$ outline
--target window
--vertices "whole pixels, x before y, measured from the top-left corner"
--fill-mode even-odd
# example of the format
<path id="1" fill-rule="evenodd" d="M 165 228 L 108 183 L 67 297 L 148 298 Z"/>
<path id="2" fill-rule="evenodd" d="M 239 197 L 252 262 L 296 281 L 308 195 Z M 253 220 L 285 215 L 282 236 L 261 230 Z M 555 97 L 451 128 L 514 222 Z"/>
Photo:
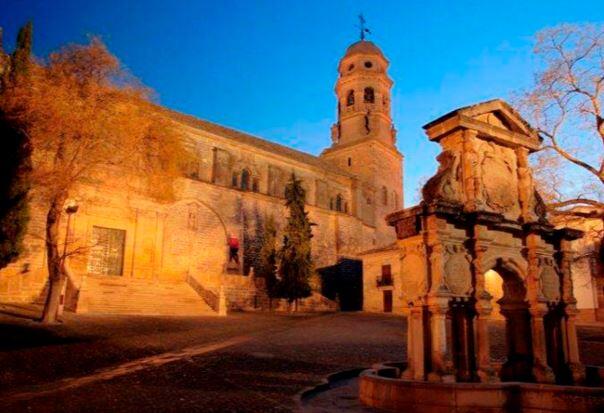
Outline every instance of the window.
<path id="1" fill-rule="evenodd" d="M 389 283 L 386 285 L 390 285 L 392 280 L 391 267 L 390 263 L 385 265 L 382 265 L 382 282 L 385 283 Z"/>
<path id="2" fill-rule="evenodd" d="M 350 167 L 352 164 L 352 160 L 349 156 L 348 161 L 348 166 Z"/>
<path id="3" fill-rule="evenodd" d="M 250 174 L 249 170 L 245 169 L 242 171 L 241 178 L 241 183 L 240 188 L 243 190 L 249 190 L 250 188 Z"/>
<path id="4" fill-rule="evenodd" d="M 255 192 L 259 192 L 259 180 L 258 178 L 254 178 L 253 180 L 252 187 L 252 191 Z"/>
<path id="5" fill-rule="evenodd" d="M 344 205 L 344 212 L 347 213 L 348 213 L 348 202 L 345 202 Z"/>
<path id="6" fill-rule="evenodd" d="M 336 198 L 336 209 L 338 212 L 342 212 L 343 210 L 343 199 L 342 195 L 338 194 Z"/>
<path id="7" fill-rule="evenodd" d="M 126 231 L 124 230 L 94 226 L 92 231 L 91 242 L 91 246 L 88 264 L 88 272 L 93 274 L 108 275 L 122 275 L 123 271 L 123 262 Z"/>
<path id="8" fill-rule="evenodd" d="M 332 210 L 334 209 L 334 202 L 333 198 L 330 198 L 329 205 L 329 209 Z"/>
<path id="9" fill-rule="evenodd" d="M 369 103 L 374 103 L 375 99 L 374 89 L 370 87 L 368 87 L 364 89 L 364 102 Z"/>
<path id="10" fill-rule="evenodd" d="M 354 64 L 350 64 L 348 68 L 348 71 L 352 71 L 353 70 L 355 66 Z"/>
<path id="11" fill-rule="evenodd" d="M 373 65 L 371 61 L 366 61 L 364 64 L 365 68 L 369 68 L 368 69 L 372 67 Z"/>
<path id="12" fill-rule="evenodd" d="M 350 90 L 347 95 L 346 102 L 347 106 L 353 106 L 355 102 L 354 90 Z"/>
<path id="13" fill-rule="evenodd" d="M 388 194 L 386 186 L 382 187 L 382 201 L 383 205 L 387 206 L 388 204 Z"/>
<path id="14" fill-rule="evenodd" d="M 233 187 L 237 187 L 238 185 L 238 174 L 235 172 L 233 172 L 232 179 L 232 185 Z"/>

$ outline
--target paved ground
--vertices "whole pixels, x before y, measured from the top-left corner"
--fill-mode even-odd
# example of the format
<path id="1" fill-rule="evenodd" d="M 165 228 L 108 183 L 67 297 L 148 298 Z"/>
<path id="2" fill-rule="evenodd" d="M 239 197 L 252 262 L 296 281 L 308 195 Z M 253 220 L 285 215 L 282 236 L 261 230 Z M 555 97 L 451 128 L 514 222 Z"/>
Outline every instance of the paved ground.
<path id="1" fill-rule="evenodd" d="M 357 367 L 366 367 L 380 361 L 405 359 L 406 320 L 396 316 L 340 313 L 328 315 L 294 316 L 263 314 L 234 314 L 226 318 L 211 317 L 181 318 L 153 317 L 70 317 L 64 325 L 45 327 L 23 320 L 0 316 L 0 412 L 131 412 L 226 412 L 275 412 L 290 411 L 296 408 L 295 396 L 303 389 L 317 384 L 326 374 Z M 604 365 L 604 328 L 580 328 L 582 356 L 586 363 Z M 351 407 L 356 404 L 347 390 L 342 390 L 340 406 Z"/>

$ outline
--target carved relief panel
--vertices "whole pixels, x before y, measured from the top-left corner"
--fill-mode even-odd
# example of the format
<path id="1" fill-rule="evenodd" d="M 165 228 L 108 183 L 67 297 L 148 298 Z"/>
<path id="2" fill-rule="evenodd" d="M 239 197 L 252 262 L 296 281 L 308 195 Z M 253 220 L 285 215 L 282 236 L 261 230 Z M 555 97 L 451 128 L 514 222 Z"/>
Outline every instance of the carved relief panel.
<path id="1" fill-rule="evenodd" d="M 472 291 L 471 258 L 462 245 L 447 245 L 445 248 L 447 258 L 445 264 L 445 283 L 449 291 L 456 295 L 469 295 Z"/>
<path id="2" fill-rule="evenodd" d="M 401 289 L 403 297 L 406 301 L 413 301 L 426 294 L 428 289 L 427 268 L 425 246 L 421 243 L 403 246 L 401 249 Z"/>

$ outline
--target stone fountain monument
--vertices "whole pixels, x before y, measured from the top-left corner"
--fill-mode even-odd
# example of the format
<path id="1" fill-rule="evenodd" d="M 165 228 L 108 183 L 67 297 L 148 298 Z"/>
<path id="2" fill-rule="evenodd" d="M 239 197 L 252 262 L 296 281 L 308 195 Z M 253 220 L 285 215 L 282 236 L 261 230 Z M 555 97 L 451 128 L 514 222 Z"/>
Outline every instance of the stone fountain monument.
<path id="1" fill-rule="evenodd" d="M 378 369 L 365 372 L 360 378 L 360 399 L 366 404 L 387 410 L 411 412 L 450 411 L 519 411 L 532 408 L 544 412 L 530 403 L 551 404 L 554 411 L 564 411 L 565 402 L 570 411 L 590 411 L 594 406 L 603 407 L 603 389 L 569 386 L 583 382 L 584 370 L 579 359 L 575 322 L 577 311 L 571 283 L 571 263 L 573 259 L 570 242 L 582 236 L 581 232 L 566 228 L 558 229 L 548 222 L 544 205 L 535 187 L 527 156 L 540 148 L 541 140 L 536 131 L 502 100 L 493 100 L 453 111 L 423 126 L 429 139 L 440 144 L 439 169 L 423 188 L 423 200 L 419 205 L 390 214 L 386 219 L 396 230 L 401 267 L 400 280 L 405 301 L 409 306 L 407 364 L 400 370 Z M 506 361 L 498 366 L 491 362 L 488 321 L 495 301 L 485 286 L 485 273 L 491 270 L 502 278 L 503 297 L 496 302 L 505 321 Z"/>

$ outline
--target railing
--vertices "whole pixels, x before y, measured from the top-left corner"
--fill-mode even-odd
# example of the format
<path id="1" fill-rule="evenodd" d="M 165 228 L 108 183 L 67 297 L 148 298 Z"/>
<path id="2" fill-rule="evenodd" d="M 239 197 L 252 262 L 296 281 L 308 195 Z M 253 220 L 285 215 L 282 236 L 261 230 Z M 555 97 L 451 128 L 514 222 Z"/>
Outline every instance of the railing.
<path id="1" fill-rule="evenodd" d="M 204 287 L 199 281 L 189 274 L 187 274 L 186 279 L 187 284 L 193 288 L 197 293 L 214 311 L 219 312 L 219 298 L 217 294 L 210 290 Z"/>
<path id="2" fill-rule="evenodd" d="M 385 277 L 380 276 L 376 277 L 376 283 L 377 287 L 393 286 L 393 279 L 390 277 Z"/>

